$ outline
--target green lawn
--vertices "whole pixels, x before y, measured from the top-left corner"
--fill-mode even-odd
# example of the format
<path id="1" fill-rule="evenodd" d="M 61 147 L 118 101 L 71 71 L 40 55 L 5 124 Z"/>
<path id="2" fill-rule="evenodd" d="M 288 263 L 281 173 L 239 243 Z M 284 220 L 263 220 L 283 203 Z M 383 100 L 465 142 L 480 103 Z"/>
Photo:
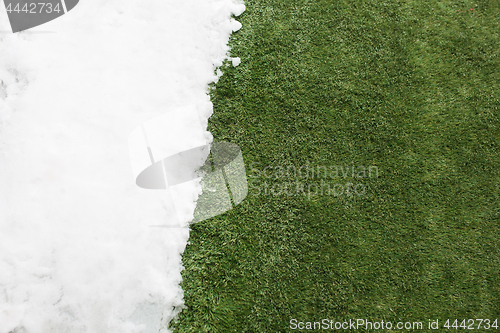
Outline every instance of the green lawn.
<path id="1" fill-rule="evenodd" d="M 224 75 L 211 91 L 215 111 L 208 126 L 216 141 L 231 141 L 241 146 L 251 187 L 245 201 L 229 212 L 191 226 L 190 242 L 183 256 L 183 285 L 187 307 L 173 325 L 174 332 L 292 332 L 290 320 L 306 321 L 364 319 L 375 321 L 417 321 L 479 318 L 500 319 L 500 1 L 474 1 L 348 1 L 246 0 L 247 11 L 238 18 L 244 27 L 231 38 L 232 54 L 243 60 L 236 69 L 227 64 L 223 68 Z M 362 184 L 365 194 L 306 193 L 322 182 L 332 184 Z M 321 166 L 342 166 L 342 171 L 353 166 L 378 167 L 378 176 L 353 177 L 351 172 L 325 175 Z M 320 175 L 306 177 L 273 177 L 280 167 L 303 166 L 320 167 Z M 290 188 L 288 194 L 277 193 L 282 184 L 300 182 L 305 186 L 305 195 Z"/>

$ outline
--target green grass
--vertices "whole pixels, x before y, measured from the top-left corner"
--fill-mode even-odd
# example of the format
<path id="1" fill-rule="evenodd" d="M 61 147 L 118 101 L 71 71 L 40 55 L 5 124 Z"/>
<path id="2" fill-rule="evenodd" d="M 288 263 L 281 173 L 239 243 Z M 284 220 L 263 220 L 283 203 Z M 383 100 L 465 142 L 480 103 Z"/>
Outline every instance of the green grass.
<path id="1" fill-rule="evenodd" d="M 244 27 L 231 38 L 232 54 L 243 59 L 239 67 L 223 66 L 224 75 L 211 92 L 215 112 L 208 125 L 216 141 L 231 141 L 241 146 L 248 174 L 254 185 L 245 201 L 227 213 L 193 225 L 188 246 L 184 254 L 183 288 L 187 307 L 173 326 L 175 332 L 290 332 L 290 320 L 317 321 L 326 318 L 337 321 L 362 318 L 378 321 L 424 321 L 428 319 L 500 318 L 500 59 L 500 3 L 496 1 L 355 1 L 255 0 L 246 2 L 247 11 L 238 18 Z M 332 183 L 364 183 L 366 195 L 256 195 L 255 185 L 265 181 L 274 186 L 296 179 L 256 177 L 267 166 L 301 166 L 307 163 L 316 166 L 378 166 L 379 178 L 321 178 Z M 320 182 L 316 179 L 299 179 L 306 184 Z"/>

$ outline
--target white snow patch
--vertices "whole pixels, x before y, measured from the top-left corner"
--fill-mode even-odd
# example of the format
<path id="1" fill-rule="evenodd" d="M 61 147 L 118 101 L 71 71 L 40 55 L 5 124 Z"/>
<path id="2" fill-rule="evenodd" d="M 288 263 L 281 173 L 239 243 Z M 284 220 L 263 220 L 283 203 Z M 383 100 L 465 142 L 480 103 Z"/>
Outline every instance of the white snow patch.
<path id="1" fill-rule="evenodd" d="M 234 57 L 236 58 L 232 58 L 231 62 L 232 60 L 232 64 L 234 68 L 235 67 L 237 66 L 241 63 L 241 59 L 238 57 Z"/>
<path id="2" fill-rule="evenodd" d="M 233 32 L 235 32 L 241 29 L 242 25 L 241 23 L 233 19 L 232 21 L 231 19 L 231 28 Z"/>
<path id="3" fill-rule="evenodd" d="M 183 307 L 183 294 L 180 287 L 181 257 L 189 236 L 187 229 L 151 228 L 151 225 L 167 224 L 173 216 L 171 199 L 162 190 L 144 190 L 136 187 L 129 160 L 128 137 L 133 129 L 155 116 L 189 105 L 204 105 L 199 109 L 200 123 L 187 130 L 194 136 L 202 135 L 208 143 L 213 139 L 205 127 L 212 110 L 207 91 L 208 84 L 219 79 L 213 70 L 227 58 L 229 33 L 242 27 L 230 15 L 241 15 L 245 6 L 232 0 L 170 0 L 158 1 L 84 0 L 64 16 L 34 29 L 16 34 L 4 33 L 10 29 L 5 11 L 0 9 L 0 125 L 0 316 L 0 332 L 53 333 L 167 332 L 167 324 Z M 193 200 L 187 200 L 183 208 L 193 210 Z"/>
<path id="4" fill-rule="evenodd" d="M 232 12 L 233 15 L 237 17 L 241 15 L 246 9 L 245 5 L 243 4 L 235 4 L 232 8 L 231 12 Z"/>

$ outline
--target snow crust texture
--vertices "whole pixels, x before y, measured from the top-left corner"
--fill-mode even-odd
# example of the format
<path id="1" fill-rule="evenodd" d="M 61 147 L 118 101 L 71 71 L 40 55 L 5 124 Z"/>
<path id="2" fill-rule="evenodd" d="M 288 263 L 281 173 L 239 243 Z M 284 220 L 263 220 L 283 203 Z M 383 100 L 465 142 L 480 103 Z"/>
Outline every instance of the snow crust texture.
<path id="1" fill-rule="evenodd" d="M 174 217 L 170 200 L 163 191 L 145 190 L 136 186 L 129 159 L 128 136 L 133 129 L 150 119 L 167 112 L 177 112 L 187 105 L 196 105 L 200 122 L 183 130 L 210 143 L 213 137 L 205 129 L 213 108 L 207 93 L 208 84 L 218 80 L 214 70 L 228 57 L 228 41 L 231 33 L 242 26 L 230 16 L 239 16 L 246 7 L 235 0 L 168 0 L 158 1 L 84 0 L 67 15 L 28 31 L 12 35 L 5 10 L 0 9 L 0 333 L 103 333 L 168 332 L 167 325 L 183 308 L 183 295 L 181 287 L 181 255 L 188 241 L 189 231 L 184 228 L 155 228 L 150 226 L 166 224 Z M 186 194 L 184 218 L 189 219 L 198 188 L 194 185 L 190 196 Z"/>

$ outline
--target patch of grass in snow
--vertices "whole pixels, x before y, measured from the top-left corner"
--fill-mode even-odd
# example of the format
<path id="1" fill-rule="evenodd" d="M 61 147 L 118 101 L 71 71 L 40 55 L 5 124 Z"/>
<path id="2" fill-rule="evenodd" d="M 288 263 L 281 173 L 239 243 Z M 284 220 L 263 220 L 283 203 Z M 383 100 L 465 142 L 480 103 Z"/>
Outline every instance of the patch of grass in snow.
<path id="1" fill-rule="evenodd" d="M 232 53 L 243 61 L 238 67 L 224 66 L 225 73 L 211 94 L 215 111 L 208 126 L 217 141 L 231 141 L 241 146 L 249 175 L 256 175 L 250 166 L 262 171 L 265 166 L 310 165 L 323 166 L 378 166 L 379 178 L 363 179 L 367 193 L 362 196 L 295 196 L 251 195 L 232 211 L 193 226 L 184 258 L 183 285 L 187 307 L 173 326 L 177 332 L 290 332 L 290 320 L 317 321 L 326 318 L 338 321 L 361 318 L 377 321 L 424 321 L 428 319 L 500 318 L 500 57 L 500 7 L 497 1 L 438 1 L 434 0 L 386 1 L 290 1 L 256 0 L 247 2 L 247 11 L 238 18 L 244 27 L 231 38 Z M 284 183 L 281 179 L 264 179 L 271 185 Z M 336 183 L 346 182 L 341 176 Z"/>

